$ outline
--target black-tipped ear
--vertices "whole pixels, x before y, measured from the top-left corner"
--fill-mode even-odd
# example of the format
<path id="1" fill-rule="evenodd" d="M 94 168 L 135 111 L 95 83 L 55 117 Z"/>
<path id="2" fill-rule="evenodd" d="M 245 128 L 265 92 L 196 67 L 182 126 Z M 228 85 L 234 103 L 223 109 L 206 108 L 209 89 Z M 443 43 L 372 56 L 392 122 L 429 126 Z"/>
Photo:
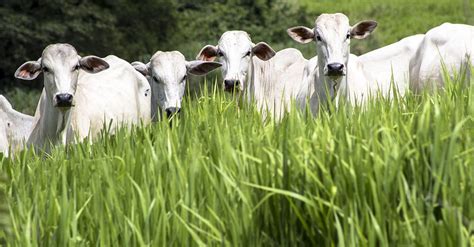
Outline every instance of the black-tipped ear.
<path id="1" fill-rule="evenodd" d="M 186 66 L 188 73 L 196 75 L 204 75 L 222 66 L 222 64 L 217 62 L 202 61 L 196 60 L 197 61 L 193 61 L 187 62 Z"/>
<path id="2" fill-rule="evenodd" d="M 276 53 L 269 45 L 263 42 L 258 42 L 252 49 L 252 53 L 260 59 L 264 61 L 266 61 L 272 58 Z"/>
<path id="3" fill-rule="evenodd" d="M 104 60 L 103 59 L 96 56 L 88 56 L 81 58 L 79 62 L 81 69 L 85 70 L 87 72 L 92 73 L 96 73 L 100 72 L 109 68 L 109 64 Z"/>
<path id="4" fill-rule="evenodd" d="M 21 65 L 16 71 L 14 75 L 16 78 L 24 80 L 32 80 L 38 77 L 38 76 L 41 72 L 41 66 L 40 62 L 36 61 L 30 61 Z"/>
<path id="5" fill-rule="evenodd" d="M 309 43 L 314 40 L 315 36 L 315 34 L 313 30 L 309 28 L 303 26 L 299 26 L 297 27 L 289 28 L 287 31 L 288 35 L 294 40 L 300 43 L 305 44 Z"/>
<path id="6" fill-rule="evenodd" d="M 354 25 L 351 29 L 350 33 L 352 38 L 359 39 L 363 39 L 370 35 L 375 29 L 377 27 L 378 23 L 374 21 L 368 20 L 370 21 L 362 21 Z"/>
<path id="7" fill-rule="evenodd" d="M 137 62 L 132 62 L 131 64 L 134 68 L 136 70 L 140 73 L 145 76 L 149 76 L 150 75 L 149 68 L 148 64 L 145 64 L 141 62 L 135 61 Z"/>
<path id="8" fill-rule="evenodd" d="M 203 47 L 197 56 L 196 59 L 204 61 L 214 61 L 216 58 L 218 54 L 218 48 L 215 46 L 209 45 L 205 45 L 207 46 Z"/>

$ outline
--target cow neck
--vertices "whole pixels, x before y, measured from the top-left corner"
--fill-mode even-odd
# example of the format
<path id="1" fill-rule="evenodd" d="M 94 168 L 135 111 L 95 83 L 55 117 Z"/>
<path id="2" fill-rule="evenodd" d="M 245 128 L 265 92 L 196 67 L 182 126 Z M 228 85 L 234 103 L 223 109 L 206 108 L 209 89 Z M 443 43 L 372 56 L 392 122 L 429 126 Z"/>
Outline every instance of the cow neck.
<path id="1" fill-rule="evenodd" d="M 337 108 L 340 97 L 344 97 L 346 95 L 343 95 L 347 88 L 347 74 L 336 80 L 329 77 L 324 74 L 324 62 L 321 57 L 318 56 L 318 70 L 319 76 L 315 81 L 316 85 L 315 86 L 315 92 L 318 96 L 318 103 L 321 104 L 321 103 L 325 104 L 329 101 L 334 102 Z M 329 95 L 326 94 L 329 93 Z"/>
<path id="2" fill-rule="evenodd" d="M 252 55 L 250 58 L 250 65 L 247 72 L 245 80 L 247 82 L 245 86 L 246 87 L 244 93 L 244 98 L 246 98 L 247 102 L 247 103 L 251 104 L 254 99 L 255 101 L 255 93 L 256 89 L 255 80 L 255 63 Z"/>
<path id="3" fill-rule="evenodd" d="M 67 133 L 69 128 L 71 124 L 71 109 L 70 109 L 66 111 L 60 111 L 55 109 L 57 114 L 58 119 L 57 123 L 55 136 L 60 143 L 61 144 L 65 145 L 67 141 Z"/>
<path id="4" fill-rule="evenodd" d="M 48 146 L 48 142 L 51 142 L 51 144 L 61 144 L 65 145 L 67 141 L 67 137 L 71 126 L 71 109 L 61 111 L 55 107 L 50 96 L 49 98 L 46 93 L 41 99 L 40 106 L 40 116 L 38 122 L 35 127 L 31 135 L 38 138 L 34 144 L 41 146 Z M 37 141 L 44 141 L 47 143 L 37 143 Z"/>
<path id="5" fill-rule="evenodd" d="M 147 79 L 149 83 L 151 91 L 151 118 L 153 122 L 157 122 L 158 120 L 162 118 L 162 114 L 163 112 L 160 106 L 159 105 L 159 101 L 157 93 L 158 91 L 158 86 L 154 82 L 151 76 L 147 76 Z"/>
<path id="6" fill-rule="evenodd" d="M 256 101 L 258 107 L 266 107 L 265 103 L 264 101 L 269 99 L 269 95 L 273 95 L 274 88 L 275 84 L 272 82 L 271 73 L 267 73 L 270 71 L 271 63 L 270 61 L 264 61 L 257 58 L 252 57 L 251 60 L 246 79 L 248 81 L 246 90 L 248 102 Z"/>

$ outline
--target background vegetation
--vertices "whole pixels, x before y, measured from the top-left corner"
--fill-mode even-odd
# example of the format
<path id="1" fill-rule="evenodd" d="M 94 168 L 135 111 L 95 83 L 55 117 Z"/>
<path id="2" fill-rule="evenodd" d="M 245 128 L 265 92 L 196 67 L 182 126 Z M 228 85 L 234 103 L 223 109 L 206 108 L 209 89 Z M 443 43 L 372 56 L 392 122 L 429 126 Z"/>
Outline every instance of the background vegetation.
<path id="1" fill-rule="evenodd" d="M 287 36 L 286 29 L 291 26 L 302 25 L 311 26 L 316 16 L 325 12 L 342 12 L 348 15 L 353 23 L 363 19 L 373 19 L 379 22 L 378 29 L 369 40 L 353 42 L 352 53 L 359 54 L 389 44 L 409 35 L 424 33 L 431 28 L 447 21 L 474 24 L 473 4 L 471 0 L 423 0 L 419 1 L 403 0 L 384 1 L 378 0 L 211 0 L 194 1 L 184 0 L 145 0 L 138 2 L 130 0 L 47 0 L 2 0 L 0 4 L 0 80 L 0 93 L 6 94 L 16 109 L 32 114 L 38 98 L 38 90 L 42 88 L 41 78 L 31 83 L 13 79 L 13 74 L 17 67 L 27 60 L 36 60 L 47 45 L 52 43 L 65 42 L 73 44 L 82 55 L 91 54 L 102 56 L 114 54 L 129 61 L 146 60 L 157 50 L 179 50 L 191 60 L 205 44 L 216 44 L 219 37 L 226 30 L 241 29 L 250 33 L 254 41 L 266 41 L 277 50 L 289 47 L 297 47 L 308 58 L 315 55 L 314 45 L 299 46 Z M 21 91 L 11 89 L 20 86 Z M 32 89 L 37 89 L 32 92 L 24 92 Z"/>

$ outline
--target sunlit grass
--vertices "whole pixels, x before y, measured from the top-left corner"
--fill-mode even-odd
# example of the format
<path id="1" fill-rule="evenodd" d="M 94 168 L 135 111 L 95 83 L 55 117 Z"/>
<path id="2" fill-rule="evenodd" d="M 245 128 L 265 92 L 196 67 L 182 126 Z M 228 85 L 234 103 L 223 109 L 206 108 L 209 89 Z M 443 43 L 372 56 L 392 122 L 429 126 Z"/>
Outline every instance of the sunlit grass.
<path id="1" fill-rule="evenodd" d="M 65 246 L 69 245 L 144 246 L 222 245 L 227 246 L 332 246 L 398 246 L 405 245 L 428 246 L 468 246 L 472 241 L 474 210 L 474 90 L 472 81 L 469 89 L 453 83 L 433 94 L 411 95 L 397 101 L 377 100 L 370 104 L 367 110 L 342 106 L 338 110 L 322 111 L 316 119 L 294 111 L 278 123 L 263 120 L 254 108 L 237 103 L 216 88 L 203 92 L 203 96 L 184 102 L 184 113 L 171 124 L 165 121 L 104 137 L 94 144 L 83 144 L 56 148 L 49 157 L 42 157 L 29 151 L 21 153 L 15 160 L 3 159 L 0 168 L 9 178 L 7 185 L 7 204 L 11 211 L 11 234 L 5 235 L 8 243 L 15 246 Z"/>

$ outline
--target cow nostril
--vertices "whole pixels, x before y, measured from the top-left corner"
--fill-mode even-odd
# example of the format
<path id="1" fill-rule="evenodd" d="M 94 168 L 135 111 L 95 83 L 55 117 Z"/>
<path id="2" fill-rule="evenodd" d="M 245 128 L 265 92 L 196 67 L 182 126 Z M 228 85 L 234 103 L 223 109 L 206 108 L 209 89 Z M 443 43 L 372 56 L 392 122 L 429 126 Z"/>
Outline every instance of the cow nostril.
<path id="1" fill-rule="evenodd" d="M 168 117 L 170 117 L 181 112 L 181 109 L 177 107 L 169 107 L 171 108 L 167 108 L 166 111 Z"/>
<path id="2" fill-rule="evenodd" d="M 63 94 L 58 94 L 55 96 L 57 104 L 60 107 L 68 107 L 72 106 L 73 95 L 65 93 Z"/>
<path id="3" fill-rule="evenodd" d="M 224 85 L 226 90 L 228 91 L 232 90 L 236 87 L 239 87 L 240 85 L 240 81 L 238 80 L 224 80 Z"/>
<path id="4" fill-rule="evenodd" d="M 327 65 L 329 71 L 332 72 L 341 72 L 343 70 L 344 66 L 343 64 L 339 63 L 332 63 Z"/>
<path id="5" fill-rule="evenodd" d="M 234 80 L 224 80 L 224 83 L 226 87 L 233 87 L 234 85 Z"/>

